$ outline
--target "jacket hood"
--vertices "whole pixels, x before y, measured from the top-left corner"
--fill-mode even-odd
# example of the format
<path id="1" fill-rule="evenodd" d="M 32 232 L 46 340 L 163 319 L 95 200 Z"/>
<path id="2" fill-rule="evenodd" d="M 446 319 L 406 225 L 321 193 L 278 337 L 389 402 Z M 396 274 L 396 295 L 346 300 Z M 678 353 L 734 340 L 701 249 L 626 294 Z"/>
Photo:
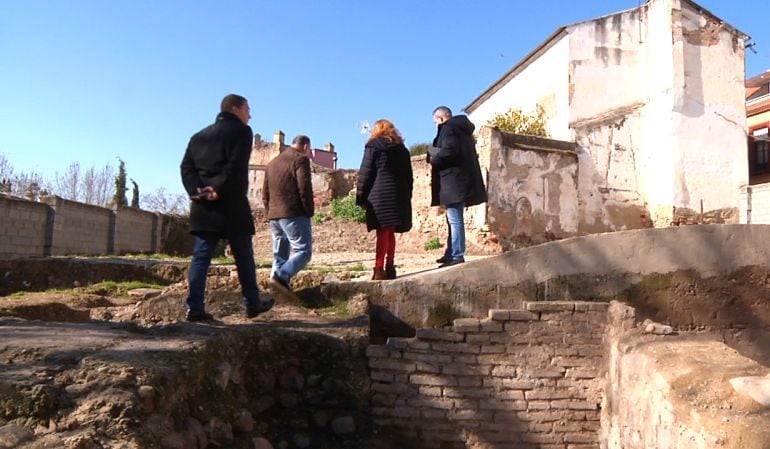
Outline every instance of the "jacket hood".
<path id="1" fill-rule="evenodd" d="M 471 135 L 475 129 L 475 125 L 470 121 L 466 115 L 458 115 L 452 117 L 440 126 L 446 126 L 457 129 L 464 133 Z"/>

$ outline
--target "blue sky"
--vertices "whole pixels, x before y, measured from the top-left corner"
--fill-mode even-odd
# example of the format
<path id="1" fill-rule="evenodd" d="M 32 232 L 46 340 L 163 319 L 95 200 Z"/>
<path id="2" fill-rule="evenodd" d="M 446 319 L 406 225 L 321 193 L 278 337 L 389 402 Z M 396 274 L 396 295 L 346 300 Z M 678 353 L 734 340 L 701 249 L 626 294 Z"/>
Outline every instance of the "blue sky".
<path id="1" fill-rule="evenodd" d="M 408 145 L 431 140 L 435 131 L 430 117 L 434 107 L 443 103 L 458 112 L 560 26 L 634 7 L 639 0 L 541 0 L 536 2 L 516 0 L 392 0 L 388 1 L 208 0 L 189 2 L 166 0 L 30 0 L 20 1 L 0 0 L 0 150 L 18 171 L 37 171 L 47 178 L 76 161 L 84 168 L 116 163 L 119 156 L 144 194 L 160 187 L 182 193 L 178 167 L 190 135 L 213 121 L 221 98 L 228 93 L 239 93 L 250 99 L 253 130 L 267 140 L 280 128 L 288 137 L 308 133 L 316 147 L 332 141 L 340 154 L 339 167 L 358 168 L 365 138 L 357 124 L 389 117 L 403 133 Z M 754 38 L 758 55 L 747 51 L 747 76 L 756 75 L 770 68 L 770 2 L 755 0 L 702 0 L 697 3 Z"/>

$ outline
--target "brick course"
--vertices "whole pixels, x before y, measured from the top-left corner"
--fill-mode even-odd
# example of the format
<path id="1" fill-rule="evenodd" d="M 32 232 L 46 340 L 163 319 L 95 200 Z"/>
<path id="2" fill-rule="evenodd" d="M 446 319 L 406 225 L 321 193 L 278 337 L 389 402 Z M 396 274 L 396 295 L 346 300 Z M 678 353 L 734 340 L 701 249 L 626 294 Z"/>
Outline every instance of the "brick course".
<path id="1" fill-rule="evenodd" d="M 385 345 L 368 347 L 367 354 L 371 371 L 374 421 L 418 442 L 419 447 L 495 448 L 511 446 L 561 449 L 598 448 L 598 425 L 603 372 L 605 364 L 602 341 L 606 324 L 607 303 L 559 302 L 525 302 L 522 310 L 490 310 L 488 319 L 459 319 L 450 327 L 443 329 L 418 329 L 414 338 L 391 338 Z"/>

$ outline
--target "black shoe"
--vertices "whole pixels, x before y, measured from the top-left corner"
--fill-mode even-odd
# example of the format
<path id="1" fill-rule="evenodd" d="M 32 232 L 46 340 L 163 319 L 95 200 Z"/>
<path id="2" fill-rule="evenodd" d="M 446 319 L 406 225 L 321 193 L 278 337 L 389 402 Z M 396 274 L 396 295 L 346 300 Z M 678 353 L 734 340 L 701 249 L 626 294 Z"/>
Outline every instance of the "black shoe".
<path id="1" fill-rule="evenodd" d="M 299 299 L 290 287 L 288 283 L 277 276 L 273 275 L 268 283 L 272 287 L 274 291 L 294 301 L 298 301 Z"/>
<path id="2" fill-rule="evenodd" d="M 451 266 L 461 264 L 465 262 L 464 258 L 458 258 L 460 259 L 452 260 L 448 261 L 441 264 L 438 268 L 442 268 Z"/>
<path id="3" fill-rule="evenodd" d="M 186 320 L 190 322 L 207 321 L 211 321 L 215 318 L 210 314 L 203 311 L 195 311 L 188 309 L 185 316 Z"/>
<path id="4" fill-rule="evenodd" d="M 252 318 L 256 317 L 261 314 L 270 310 L 274 306 L 275 302 L 274 298 L 271 298 L 261 301 L 259 305 L 252 307 L 247 307 L 245 313 L 248 318 Z"/>
<path id="5" fill-rule="evenodd" d="M 434 262 L 441 264 L 445 263 L 451 260 L 451 259 L 446 256 L 443 256 L 439 258 Z"/>

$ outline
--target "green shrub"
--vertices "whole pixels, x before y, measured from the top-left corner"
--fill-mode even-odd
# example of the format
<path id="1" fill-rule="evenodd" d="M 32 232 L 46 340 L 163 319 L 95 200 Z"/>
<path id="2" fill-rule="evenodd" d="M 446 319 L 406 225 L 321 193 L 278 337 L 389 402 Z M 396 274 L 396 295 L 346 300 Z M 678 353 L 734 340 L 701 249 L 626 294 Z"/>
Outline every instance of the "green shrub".
<path id="1" fill-rule="evenodd" d="M 443 245 L 440 241 L 438 237 L 433 237 L 433 238 L 429 240 L 425 243 L 424 248 L 427 251 L 438 249 L 442 247 L 443 247 Z"/>
<path id="2" fill-rule="evenodd" d="M 525 114 L 519 109 L 510 109 L 504 113 L 496 114 L 492 119 L 488 120 L 487 125 L 497 128 L 500 130 L 517 134 L 531 135 L 543 137 L 549 137 L 544 109 L 538 105 L 536 115 L 529 115 Z"/>
<path id="3" fill-rule="evenodd" d="M 311 220 L 314 224 L 319 224 L 327 220 L 328 216 L 328 215 L 323 212 L 316 212 L 313 216 Z"/>
<path id="4" fill-rule="evenodd" d="M 336 198 L 331 201 L 331 216 L 335 218 L 362 223 L 366 222 L 365 210 L 359 206 L 355 204 L 355 198 L 353 195 L 349 195 L 343 198 Z"/>

